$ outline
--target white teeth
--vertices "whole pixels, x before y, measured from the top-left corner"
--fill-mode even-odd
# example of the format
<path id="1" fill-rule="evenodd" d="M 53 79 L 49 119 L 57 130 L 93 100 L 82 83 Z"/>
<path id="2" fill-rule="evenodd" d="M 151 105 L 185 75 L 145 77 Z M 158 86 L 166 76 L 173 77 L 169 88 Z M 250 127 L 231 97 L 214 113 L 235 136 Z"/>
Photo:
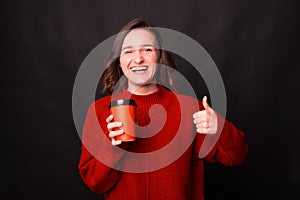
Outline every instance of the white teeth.
<path id="1" fill-rule="evenodd" d="M 130 70 L 134 72 L 141 71 L 146 71 L 147 69 L 147 67 L 145 66 L 143 67 L 135 67 Z"/>

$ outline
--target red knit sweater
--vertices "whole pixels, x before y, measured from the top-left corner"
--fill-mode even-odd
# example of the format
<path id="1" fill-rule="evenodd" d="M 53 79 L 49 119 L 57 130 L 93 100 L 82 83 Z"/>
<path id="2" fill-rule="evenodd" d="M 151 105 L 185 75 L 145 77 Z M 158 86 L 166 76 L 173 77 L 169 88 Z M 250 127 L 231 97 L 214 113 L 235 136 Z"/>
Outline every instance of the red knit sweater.
<path id="1" fill-rule="evenodd" d="M 156 200 L 165 199 L 187 200 L 194 199 L 200 200 L 204 199 L 204 168 L 203 161 L 215 162 L 218 161 L 227 166 L 243 163 L 247 153 L 247 145 L 244 138 L 244 134 L 232 124 L 226 120 L 219 139 L 213 148 L 205 158 L 199 158 L 198 154 L 204 139 L 206 135 L 197 133 L 193 121 L 192 115 L 196 112 L 203 109 L 201 102 L 184 95 L 175 95 L 171 92 L 163 87 L 159 86 L 159 91 L 145 96 L 133 95 L 126 91 L 124 91 L 115 98 L 121 98 L 128 95 L 137 102 L 136 119 L 136 123 L 140 126 L 146 126 L 150 123 L 160 123 L 164 112 L 166 113 L 166 122 L 161 129 L 154 131 L 158 133 L 153 135 L 153 128 L 142 128 L 139 130 L 143 136 L 151 135 L 151 137 L 139 138 L 132 142 L 122 143 L 119 147 L 129 152 L 142 153 L 147 153 L 162 149 L 167 145 L 171 143 L 177 148 L 169 151 L 170 155 L 165 152 L 161 154 L 157 158 L 145 155 L 145 159 L 136 161 L 133 156 L 129 156 L 121 150 L 115 149 L 108 140 L 107 124 L 105 120 L 110 114 L 108 109 L 111 99 L 110 95 L 98 100 L 90 106 L 86 119 L 83 131 L 82 140 L 82 152 L 79 164 L 80 175 L 85 183 L 90 187 L 92 191 L 105 195 L 105 200 L 115 200 L 152 199 Z M 172 152 L 179 152 L 182 147 L 182 152 L 177 159 L 160 169 L 152 170 L 159 161 L 164 162 L 173 156 Z M 151 120 L 149 116 L 149 109 L 156 104 L 163 106 L 165 110 L 152 112 Z M 136 173 L 126 169 L 134 169 L 134 166 L 145 167 L 150 172 L 142 172 Z M 173 140 L 176 135 L 180 135 L 179 140 Z M 219 121 L 223 119 L 219 114 L 218 116 Z"/>

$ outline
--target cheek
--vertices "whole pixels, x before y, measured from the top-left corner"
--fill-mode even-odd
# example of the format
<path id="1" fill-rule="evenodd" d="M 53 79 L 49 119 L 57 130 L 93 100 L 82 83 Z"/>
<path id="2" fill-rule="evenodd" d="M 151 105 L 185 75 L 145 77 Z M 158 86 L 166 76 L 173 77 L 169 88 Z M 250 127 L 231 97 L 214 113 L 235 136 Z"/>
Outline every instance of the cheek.
<path id="1" fill-rule="evenodd" d="M 125 56 L 121 56 L 123 57 L 120 57 L 119 62 L 120 60 L 120 64 L 123 70 L 123 67 L 125 67 L 129 64 L 130 60 L 130 59 Z"/>
<path id="2" fill-rule="evenodd" d="M 123 56 L 119 58 L 120 65 L 122 66 L 125 62 L 125 58 Z"/>
<path id="3" fill-rule="evenodd" d="M 148 54 L 147 60 L 151 63 L 158 63 L 159 61 L 159 56 L 156 54 L 150 54 L 149 56 Z"/>

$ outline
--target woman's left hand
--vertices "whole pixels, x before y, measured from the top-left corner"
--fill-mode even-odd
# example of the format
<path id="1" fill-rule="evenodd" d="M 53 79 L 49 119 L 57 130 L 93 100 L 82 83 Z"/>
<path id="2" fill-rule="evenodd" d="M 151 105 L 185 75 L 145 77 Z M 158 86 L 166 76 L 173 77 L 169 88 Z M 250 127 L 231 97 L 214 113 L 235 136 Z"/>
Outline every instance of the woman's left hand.
<path id="1" fill-rule="evenodd" d="M 204 110 L 196 112 L 193 116 L 194 120 L 194 124 L 196 125 L 197 131 L 198 133 L 207 134 L 215 134 L 217 131 L 218 126 L 217 125 L 217 116 L 215 112 L 209 105 L 207 102 L 207 97 L 205 96 L 202 101 L 203 107 L 204 105 Z"/>

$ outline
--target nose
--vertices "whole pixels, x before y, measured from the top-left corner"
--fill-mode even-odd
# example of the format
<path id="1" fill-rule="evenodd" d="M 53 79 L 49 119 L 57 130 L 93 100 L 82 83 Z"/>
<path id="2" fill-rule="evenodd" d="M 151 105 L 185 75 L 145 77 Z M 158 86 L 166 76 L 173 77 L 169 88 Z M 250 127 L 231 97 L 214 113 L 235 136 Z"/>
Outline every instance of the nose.
<path id="1" fill-rule="evenodd" d="M 142 63 L 144 60 L 143 56 L 140 52 L 136 52 L 136 54 L 134 58 L 134 62 L 140 64 L 138 63 Z"/>

